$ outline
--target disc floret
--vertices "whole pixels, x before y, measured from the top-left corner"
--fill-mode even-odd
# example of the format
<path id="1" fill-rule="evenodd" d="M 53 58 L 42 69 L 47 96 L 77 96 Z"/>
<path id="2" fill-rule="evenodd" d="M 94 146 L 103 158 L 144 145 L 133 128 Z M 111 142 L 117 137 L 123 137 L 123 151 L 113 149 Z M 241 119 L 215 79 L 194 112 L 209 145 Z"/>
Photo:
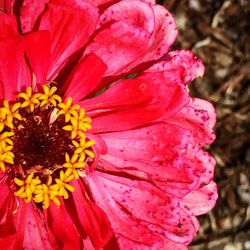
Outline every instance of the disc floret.
<path id="1" fill-rule="evenodd" d="M 61 198 L 67 199 L 75 189 L 70 183 L 74 179 L 79 178 L 79 171 L 84 171 L 85 166 L 91 162 L 95 156 L 92 148 L 96 141 L 87 139 L 86 132 L 91 129 L 91 118 L 85 116 L 85 110 L 81 108 L 79 104 L 73 104 L 73 97 L 68 97 L 65 102 L 57 93 L 56 86 L 42 85 L 42 92 L 34 92 L 31 87 L 27 87 L 25 92 L 19 93 L 16 102 L 10 103 L 5 99 L 1 108 L 0 106 L 0 170 L 7 173 L 13 181 L 15 188 L 15 196 L 23 199 L 27 202 L 34 202 L 48 208 L 52 200 L 58 207 L 61 203 Z"/>

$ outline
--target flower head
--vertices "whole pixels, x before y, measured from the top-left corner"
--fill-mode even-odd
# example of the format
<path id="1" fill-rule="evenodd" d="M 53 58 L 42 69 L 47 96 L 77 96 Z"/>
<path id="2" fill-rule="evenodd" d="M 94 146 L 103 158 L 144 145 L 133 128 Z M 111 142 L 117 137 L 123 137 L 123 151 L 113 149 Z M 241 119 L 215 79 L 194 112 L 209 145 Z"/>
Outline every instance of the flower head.
<path id="1" fill-rule="evenodd" d="M 89 0 L 81 1 L 69 0 L 25 1 L 3 0 L 0 4 L 3 12 L 0 17 L 0 179 L 1 200 L 0 223 L 0 246 L 5 249 L 107 249 L 185 249 L 195 236 L 199 226 L 196 216 L 207 212 L 213 207 L 217 198 L 216 186 L 213 181 L 214 159 L 202 149 L 214 140 L 213 128 L 215 121 L 215 113 L 211 104 L 203 100 L 190 97 L 186 85 L 204 72 L 204 64 L 190 51 L 168 51 L 177 35 L 174 19 L 168 11 L 151 0 Z"/>

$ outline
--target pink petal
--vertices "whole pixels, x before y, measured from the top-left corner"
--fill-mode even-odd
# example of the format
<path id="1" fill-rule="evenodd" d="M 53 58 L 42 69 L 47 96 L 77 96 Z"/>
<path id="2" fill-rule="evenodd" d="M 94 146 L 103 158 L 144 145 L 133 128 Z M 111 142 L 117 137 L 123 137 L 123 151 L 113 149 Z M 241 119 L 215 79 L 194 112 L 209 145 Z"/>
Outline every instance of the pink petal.
<path id="1" fill-rule="evenodd" d="M 90 100 L 83 101 L 81 105 L 87 109 L 96 109 L 95 111 L 89 112 L 93 119 L 93 128 L 92 132 L 98 133 L 98 132 L 121 131 L 130 129 L 170 116 L 178 111 L 190 100 L 187 92 L 183 85 L 179 84 L 174 84 L 162 81 L 163 79 L 155 78 L 151 75 L 145 79 L 139 78 L 135 80 L 128 80 L 115 84 L 102 94 Z M 112 99 L 108 97 L 112 95 Z"/>
<path id="2" fill-rule="evenodd" d="M 183 181 L 187 182 L 188 176 L 185 170 L 173 165 L 178 163 L 177 160 L 180 156 L 182 160 L 183 151 L 186 150 L 189 137 L 189 133 L 180 128 L 162 123 L 157 123 L 153 125 L 127 131 L 116 132 L 100 134 L 100 137 L 106 142 L 108 149 L 108 154 L 101 156 L 100 162 L 102 163 L 106 170 L 119 171 L 125 172 L 131 174 L 138 171 L 144 173 L 155 180 L 165 181 L 170 180 Z"/>
<path id="3" fill-rule="evenodd" d="M 208 212 L 215 206 L 216 201 L 218 197 L 217 188 L 216 184 L 212 181 L 209 184 L 202 187 L 200 189 L 194 190 L 185 196 L 180 202 L 183 208 L 193 215 L 197 215 L 196 216 L 207 213 Z"/>
<path id="4" fill-rule="evenodd" d="M 95 54 L 92 53 L 87 56 L 78 62 L 78 63 L 73 71 L 70 75 L 65 84 L 62 91 L 63 91 L 67 92 L 64 94 L 65 97 L 72 96 L 75 102 L 79 101 L 86 96 L 93 90 L 98 86 L 101 81 L 105 71 L 106 71 L 107 67 L 100 58 L 95 55 Z"/>
<path id="5" fill-rule="evenodd" d="M 79 104 L 83 107 L 88 111 L 95 110 L 108 110 L 112 108 L 116 108 L 120 109 L 125 106 L 134 106 L 143 104 L 148 102 L 153 99 L 153 94 L 154 90 L 151 82 L 147 82 L 144 80 L 128 79 L 116 83 L 101 94 L 93 98 L 85 100 Z"/>
<path id="6" fill-rule="evenodd" d="M 99 173 L 95 172 L 94 182 L 99 184 L 99 188 L 105 192 L 110 194 L 113 199 L 129 214 L 137 219 L 141 224 L 146 226 L 157 234 L 164 235 L 165 237 L 178 242 L 186 243 L 191 241 L 196 231 L 192 220 L 188 214 L 181 210 L 179 208 L 178 202 L 163 192 L 147 182 L 134 180 L 127 178 L 123 178 L 118 176 L 114 176 L 109 174 Z M 118 232 L 114 229 L 115 233 L 120 233 L 118 230 Z M 95 195 L 95 188 L 93 192 Z M 101 202 L 100 200 L 95 202 Z"/>
<path id="7" fill-rule="evenodd" d="M 100 18 L 99 26 L 101 27 L 93 41 L 87 48 L 85 53 L 89 53 L 91 51 L 99 55 L 109 67 L 105 75 L 118 75 L 129 71 L 140 64 L 157 59 L 166 53 L 175 40 L 177 33 L 174 20 L 170 13 L 164 8 L 158 5 L 154 5 L 152 6 L 144 1 L 133 1 L 125 0 L 117 3 L 106 9 Z"/>
<path id="8" fill-rule="evenodd" d="M 79 233 L 81 234 L 82 238 L 86 238 L 86 232 L 96 250 L 102 247 L 109 241 L 113 234 L 112 230 L 111 230 L 109 221 L 105 214 L 97 205 L 87 198 L 86 193 L 82 184 L 80 180 L 76 181 L 72 181 L 72 185 L 76 188 L 72 198 L 67 205 L 67 209 L 68 209 L 72 219 Z"/>
<path id="9" fill-rule="evenodd" d="M 13 235 L 11 235 L 0 239 L 0 245 L 2 249 L 6 249 L 15 250 L 17 246 L 15 243 L 15 237 L 17 236 Z"/>
<path id="10" fill-rule="evenodd" d="M 183 85 L 176 82 L 167 81 L 162 75 L 158 74 L 142 74 L 135 78 L 138 79 L 143 80 L 147 82 L 151 82 L 153 86 L 150 90 L 155 92 L 157 93 L 154 93 L 154 97 L 155 102 L 160 102 L 161 106 L 165 107 L 164 113 L 165 112 L 165 117 L 169 117 L 181 110 L 190 100 L 190 97 L 186 89 Z"/>
<path id="11" fill-rule="evenodd" d="M 205 69 L 203 64 L 201 60 L 197 58 L 193 52 L 192 51 L 184 50 L 176 50 L 178 51 L 173 51 L 167 54 L 167 55 L 164 59 L 164 61 L 162 61 L 152 66 L 152 67 L 145 71 L 146 72 L 156 73 L 160 73 L 164 75 L 164 78 L 170 80 L 168 81 L 177 82 L 182 82 L 183 84 L 187 84 L 197 77 L 202 77 Z"/>
<path id="12" fill-rule="evenodd" d="M 152 34 L 148 48 L 145 55 L 143 59 L 143 62 L 150 61 L 158 59 L 167 53 L 169 49 L 175 41 L 177 34 L 176 26 L 175 21 L 172 15 L 167 10 L 167 9 L 162 6 L 158 5 L 153 5 L 152 7 L 154 14 L 155 20 L 155 24 L 154 31 Z"/>
<path id="13" fill-rule="evenodd" d="M 190 145 L 187 150 L 186 155 L 186 164 L 188 164 L 193 167 L 194 170 L 195 168 L 196 175 L 199 176 L 199 180 L 197 184 L 196 188 L 199 188 L 210 183 L 214 176 L 214 168 L 216 163 L 215 159 L 211 156 L 205 151 L 204 150 L 197 147 L 193 146 Z"/>
<path id="14" fill-rule="evenodd" d="M 120 111 L 109 113 L 108 112 L 101 115 L 96 118 L 93 119 L 92 123 L 93 127 L 91 131 L 91 132 L 96 133 L 101 133 L 113 131 L 120 131 L 133 129 L 133 128 L 147 124 L 151 122 L 156 121 L 163 115 L 163 111 L 159 109 L 159 107 L 155 105 L 155 106 L 151 105 L 151 106 L 140 108 L 134 108 L 132 113 L 131 110 Z"/>
<path id="15" fill-rule="evenodd" d="M 102 173 L 98 173 L 100 183 L 102 184 L 102 189 L 110 193 L 113 198 L 117 202 L 139 220 L 142 220 L 150 223 L 163 225 L 166 224 L 174 225 L 179 218 L 178 213 L 178 202 L 173 200 L 163 192 L 147 182 L 134 180 L 129 179 Z"/>
<path id="16" fill-rule="evenodd" d="M 31 203 L 27 204 L 22 201 L 24 200 L 19 200 L 19 205 L 16 213 L 13 213 L 13 210 L 10 210 L 11 214 L 10 221 L 9 219 L 8 223 L 14 222 L 15 228 L 15 233 L 4 239 L 0 241 L 1 247 L 2 247 L 9 242 L 9 246 L 5 249 L 20 249 L 20 248 L 29 250 L 38 249 L 45 250 L 56 249 L 51 244 L 48 237 L 47 231 L 45 227 L 45 222 L 44 217 L 42 213 L 35 205 Z M 32 246 L 31 244 L 32 241 Z"/>
<path id="17" fill-rule="evenodd" d="M 38 84 L 42 84 L 46 83 L 47 77 L 48 69 L 50 65 L 50 36 L 49 32 L 45 31 L 37 31 L 39 32 L 30 33 L 25 36 L 24 35 L 25 48 L 25 52 L 29 61 L 31 67 L 35 75 L 35 81 L 33 81 L 33 88 L 35 88 L 35 84 L 38 83 Z"/>
<path id="18" fill-rule="evenodd" d="M 23 0 L 22 5 L 20 11 L 20 18 L 21 28 L 24 33 L 29 32 L 33 30 L 34 26 L 38 20 L 39 16 L 42 14 L 45 9 L 46 5 L 49 1 L 50 0 L 41 0 L 37 1 L 31 0 Z"/>
<path id="19" fill-rule="evenodd" d="M 104 61 L 109 67 L 105 75 L 120 74 L 124 71 L 127 71 L 134 66 L 130 66 L 131 63 L 141 58 L 145 52 L 145 48 L 149 41 L 154 28 L 154 17 L 152 8 L 143 2 L 135 0 L 133 3 L 130 1 L 122 1 L 113 5 L 104 12 L 100 19 L 99 27 L 101 26 L 100 30 L 92 42 L 87 48 L 86 53 L 93 52 L 103 59 Z"/>
<path id="20" fill-rule="evenodd" d="M 23 246 L 23 248 L 28 250 L 39 249 L 50 250 L 55 249 L 50 243 L 48 236 L 47 230 L 45 226 L 45 220 L 44 216 L 41 212 L 34 204 L 30 203 L 24 205 L 22 216 L 22 218 L 23 216 L 25 221 L 23 226 L 25 227 Z"/>
<path id="21" fill-rule="evenodd" d="M 9 37 L 16 36 L 18 35 L 17 24 L 15 16 L 11 15 L 4 14 L 0 13 L 0 39 L 4 39 Z"/>
<path id="22" fill-rule="evenodd" d="M 60 69 L 66 64 L 72 54 L 84 46 L 88 41 L 93 32 L 94 32 L 98 17 L 97 9 L 86 3 L 84 9 L 77 9 L 63 5 L 49 4 L 46 11 L 42 17 L 39 27 L 40 30 L 49 30 L 51 33 L 51 62 L 52 62 L 49 73 L 49 79 L 54 79 Z"/>
<path id="23" fill-rule="evenodd" d="M 73 222 L 70 217 L 65 208 L 64 203 L 63 205 L 62 203 L 60 207 L 58 207 L 52 203 L 51 203 L 49 207 L 48 211 L 46 211 L 46 218 L 47 224 L 50 230 L 51 230 L 51 234 L 56 238 L 58 248 L 63 249 L 80 249 L 80 243 L 81 241 L 80 236 L 73 224 Z M 63 225 L 62 227 L 62 223 L 63 221 Z"/>
<path id="24" fill-rule="evenodd" d="M 31 74 L 29 69 L 25 61 L 24 54 L 24 43 L 20 42 L 20 38 L 14 38 L 12 39 L 6 39 L 0 41 L 0 49 L 1 47 L 0 56 L 0 77 L 1 91 L 0 95 L 6 99 L 11 100 L 16 97 L 15 96 L 16 91 L 20 91 L 22 86 L 30 86 L 31 82 Z"/>
<path id="25" fill-rule="evenodd" d="M 8 14 L 12 13 L 14 0 L 0 0 L 0 8 L 4 13 L 8 13 Z"/>
<path id="26" fill-rule="evenodd" d="M 195 236 L 197 232 L 197 228 L 193 220 L 193 217 L 191 216 L 183 210 L 179 210 L 179 214 L 180 218 L 178 224 L 176 225 L 171 225 L 167 224 L 163 225 L 158 225 L 154 224 L 148 225 L 149 228 L 159 234 L 164 236 L 168 239 L 175 242 L 184 244 L 188 245 L 193 239 Z"/>
<path id="27" fill-rule="evenodd" d="M 162 238 L 162 239 L 164 243 L 163 249 L 162 247 L 160 250 L 173 250 L 171 249 L 176 250 L 188 250 L 188 248 L 185 244 L 181 243 L 178 243 L 167 239 L 163 237 Z"/>
<path id="28" fill-rule="evenodd" d="M 196 141 L 202 146 L 206 145 L 211 144 L 215 137 L 214 133 L 212 129 L 214 126 L 216 118 L 215 110 L 211 103 L 200 99 L 195 98 L 190 100 L 190 103 L 179 112 L 173 116 L 167 119 L 167 122 L 175 125 L 180 126 L 190 131 L 193 135 Z"/>
<path id="29" fill-rule="evenodd" d="M 11 235 L 15 233 L 16 229 L 12 219 L 13 215 L 13 210 L 15 210 L 16 203 L 12 193 L 11 192 L 9 188 L 9 184 L 8 180 L 3 180 L 0 184 L 1 193 L 0 206 L 0 238 L 7 238 Z M 0 244 L 2 247 L 2 243 L 0 240 Z"/>
<path id="30" fill-rule="evenodd" d="M 120 0 L 86 0 L 93 5 L 98 7 L 98 6 L 107 4 L 111 3 L 110 4 L 118 2 Z M 79 0 L 75 0 L 77 1 Z"/>
<path id="31" fill-rule="evenodd" d="M 91 191 L 96 203 L 104 210 L 107 215 L 109 219 L 119 245 L 122 250 L 130 245 L 132 249 L 132 247 L 137 244 L 142 246 L 146 249 L 151 249 L 158 248 L 162 245 L 162 241 L 160 237 L 155 234 L 134 217 L 133 215 L 128 213 L 121 205 L 116 202 L 111 193 L 103 188 L 103 184 L 98 174 L 94 174 L 89 174 L 85 179 L 91 187 Z M 111 249 L 116 249 L 117 247 Z"/>

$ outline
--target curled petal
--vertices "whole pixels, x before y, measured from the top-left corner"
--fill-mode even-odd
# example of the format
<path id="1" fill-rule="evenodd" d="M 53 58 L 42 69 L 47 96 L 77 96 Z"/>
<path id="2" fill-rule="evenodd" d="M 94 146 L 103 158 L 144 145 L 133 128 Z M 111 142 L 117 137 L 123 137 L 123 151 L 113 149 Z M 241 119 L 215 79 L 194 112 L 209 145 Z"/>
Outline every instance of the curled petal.
<path id="1" fill-rule="evenodd" d="M 99 31 L 94 38 L 92 43 L 87 48 L 86 53 L 93 52 L 103 59 L 104 61 L 109 67 L 106 73 L 107 76 L 112 75 L 118 75 L 129 71 L 136 66 L 142 63 L 157 59 L 166 53 L 174 41 L 177 34 L 175 27 L 175 23 L 173 17 L 164 8 L 157 5 L 153 6 L 141 1 L 136 0 L 134 1 L 125 0 L 113 5 L 106 9 L 100 18 L 99 27 L 100 27 Z"/>

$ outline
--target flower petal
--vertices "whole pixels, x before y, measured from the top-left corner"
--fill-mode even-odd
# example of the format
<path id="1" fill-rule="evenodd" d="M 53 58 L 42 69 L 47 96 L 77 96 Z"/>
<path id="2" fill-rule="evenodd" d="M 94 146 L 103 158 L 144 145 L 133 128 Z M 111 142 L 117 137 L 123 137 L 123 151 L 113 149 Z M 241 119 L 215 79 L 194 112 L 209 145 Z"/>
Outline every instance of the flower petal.
<path id="1" fill-rule="evenodd" d="M 29 69 L 25 61 L 24 56 L 24 44 L 19 40 L 21 39 L 17 37 L 10 39 L 5 39 L 0 41 L 0 72 L 1 94 L 5 99 L 12 100 L 15 96 L 15 91 L 20 91 L 22 86 L 30 86 L 31 82 L 31 74 Z"/>
<path id="2" fill-rule="evenodd" d="M 7 237 L 0 241 L 1 247 L 10 243 L 6 249 L 19 249 L 21 245 L 23 249 L 31 250 L 36 249 L 46 250 L 50 250 L 55 249 L 54 245 L 52 246 L 50 241 L 48 237 L 47 231 L 45 227 L 43 214 L 34 204 L 30 203 L 26 204 L 20 199 L 18 208 L 14 214 L 12 209 L 10 212 L 11 216 L 8 222 L 9 223 L 13 222 L 15 226 L 15 232 L 11 235 Z"/>
<path id="3" fill-rule="evenodd" d="M 143 80 L 132 79 L 128 79 L 116 83 L 101 94 L 96 96 L 95 98 L 87 99 L 79 104 L 88 111 L 95 110 L 95 115 L 97 111 L 105 110 L 109 110 L 113 108 L 121 109 L 125 106 L 135 106 L 143 104 L 149 102 L 153 99 L 153 95 L 154 89 L 150 82 L 146 82 Z"/>
<path id="4" fill-rule="evenodd" d="M 97 9 L 90 5 L 86 3 L 85 5 L 85 9 L 78 9 L 63 5 L 52 4 L 48 4 L 48 7 L 42 17 L 39 27 L 40 30 L 49 30 L 51 33 L 51 64 L 49 72 L 49 79 L 54 79 L 60 69 L 68 62 L 70 56 L 75 52 L 84 46 L 88 41 L 93 32 L 94 32 L 98 17 Z"/>
<path id="5" fill-rule="evenodd" d="M 38 208 L 32 203 L 29 203 L 24 205 L 22 216 L 23 217 L 25 218 L 25 222 L 23 223 L 25 228 L 24 239 L 23 244 L 23 248 L 28 250 L 37 249 L 51 250 L 54 249 L 49 240 L 47 230 L 44 223 L 45 219 L 44 216 Z"/>
<path id="6" fill-rule="evenodd" d="M 189 104 L 173 116 L 168 118 L 166 122 L 185 128 L 190 131 L 193 135 L 198 144 L 202 146 L 212 143 L 215 138 L 214 133 L 212 129 L 214 126 L 216 118 L 216 114 L 214 108 L 211 103 L 200 99 L 195 98 L 191 99 Z"/>
<path id="7" fill-rule="evenodd" d="M 15 16 L 11 15 L 4 14 L 0 13 L 0 39 L 4 39 L 9 37 L 16 36 L 18 35 L 17 24 Z"/>
<path id="8" fill-rule="evenodd" d="M 87 48 L 86 53 L 94 52 L 95 53 L 104 60 L 104 61 L 109 67 L 105 75 L 119 74 L 130 69 L 130 64 L 142 56 L 145 50 L 145 44 L 148 44 L 150 39 L 150 35 L 154 27 L 154 17 L 152 8 L 145 3 L 136 0 L 132 2 L 130 1 L 121 1 L 105 10 L 100 19 L 99 25 L 101 28 L 91 44 Z"/>
<path id="9" fill-rule="evenodd" d="M 116 240 L 114 240 L 112 249 L 128 249 L 134 247 L 136 244 L 142 247 L 137 249 L 159 249 L 162 245 L 162 241 L 160 237 L 152 232 L 150 229 L 138 221 L 134 216 L 130 214 L 119 204 L 115 201 L 110 192 L 103 189 L 103 184 L 100 178 L 98 173 L 93 174 L 89 174 L 84 181 L 87 181 L 91 188 L 91 193 L 94 198 L 97 205 L 101 207 L 105 212 L 108 216 L 111 223 L 112 228 L 114 231 Z M 116 245 L 118 242 L 119 248 Z"/>
<path id="10" fill-rule="evenodd" d="M 72 96 L 75 102 L 77 102 L 85 97 L 93 90 L 98 86 L 101 81 L 105 71 L 106 71 L 107 67 L 100 58 L 95 55 L 95 54 L 92 53 L 87 56 L 81 60 L 79 62 L 76 66 L 73 71 L 70 75 L 65 84 L 62 91 L 65 91 L 64 97 Z"/>
<path id="11" fill-rule="evenodd" d="M 1 0 L 0 3 L 0 8 L 4 13 L 8 13 L 10 14 L 12 12 L 13 6 L 14 1 L 12 0 Z"/>
<path id="12" fill-rule="evenodd" d="M 72 181 L 72 184 L 76 189 L 72 196 L 73 196 L 66 205 L 66 206 L 77 229 L 80 234 L 81 234 L 82 238 L 86 238 L 86 234 L 87 234 L 96 250 L 102 247 L 109 241 L 113 234 L 112 230 L 111 230 L 109 221 L 105 214 L 97 205 L 87 198 L 86 193 L 82 184 L 80 180 L 76 181 Z"/>
<path id="13" fill-rule="evenodd" d="M 34 26 L 37 21 L 39 17 L 45 9 L 46 5 L 50 0 L 41 0 L 37 1 L 31 0 L 23 0 L 22 3 L 20 10 L 20 23 L 23 33 L 25 33 L 29 32 L 33 30 Z"/>
<path id="14" fill-rule="evenodd" d="M 134 80 L 129 80 L 123 81 L 112 86 L 102 94 L 90 100 L 83 101 L 81 105 L 87 109 L 96 109 L 96 111 L 90 112 L 89 115 L 93 116 L 93 128 L 92 132 L 98 133 L 100 132 L 119 131 L 131 129 L 157 120 L 164 117 L 170 116 L 180 110 L 189 100 L 188 94 L 185 88 L 181 84 L 164 82 L 157 78 L 153 78 L 151 74 L 150 77 L 143 79 L 139 78 Z M 112 99 L 108 97 L 112 95 Z M 111 99 L 114 103 L 114 108 L 113 105 Z"/>
<path id="15" fill-rule="evenodd" d="M 101 156 L 100 162 L 102 163 L 105 170 L 126 172 L 130 174 L 138 172 L 142 172 L 151 179 L 163 181 L 183 181 L 187 182 L 188 178 L 187 172 L 183 168 L 179 167 L 178 158 L 183 156 L 188 144 L 190 135 L 186 130 L 170 125 L 163 123 L 156 123 L 156 124 L 136 129 L 125 131 L 100 134 L 100 137 L 106 142 L 108 149 L 108 154 Z"/>
<path id="16" fill-rule="evenodd" d="M 15 208 L 14 209 L 15 203 L 15 201 L 11 192 L 9 188 L 9 183 L 6 181 L 1 180 L 3 181 L 0 184 L 1 193 L 0 204 L 0 238 L 7 238 L 11 235 L 15 233 L 15 227 L 12 218 L 13 214 L 12 212 Z M 0 244 L 2 243 L 1 241 Z"/>
<path id="17" fill-rule="evenodd" d="M 93 41 L 87 48 L 86 53 L 93 52 L 100 56 L 109 67 L 106 73 L 107 76 L 112 75 L 119 75 L 129 71 L 138 65 L 143 63 L 157 59 L 166 53 L 176 38 L 177 33 L 174 20 L 170 13 L 166 9 L 161 6 L 157 5 L 152 6 L 144 1 L 133 1 L 125 0 L 114 4 L 104 11 L 99 22 L 100 29 Z"/>
<path id="18" fill-rule="evenodd" d="M 103 173 L 95 173 L 93 177 L 95 185 L 99 184 L 99 189 L 107 193 L 113 198 L 108 201 L 113 199 L 117 203 L 129 214 L 137 219 L 139 224 L 145 225 L 150 229 L 155 232 L 156 235 L 163 235 L 171 240 L 179 242 L 186 243 L 191 241 L 196 231 L 190 216 L 183 211 L 179 209 L 179 203 L 170 196 L 167 195 L 162 191 L 156 188 L 148 182 L 130 179 Z M 114 228 L 114 232 L 118 234 L 122 234 L 119 229 Z M 100 206 L 104 206 L 100 200 L 95 200 Z M 92 185 L 93 195 L 95 195 L 96 189 Z M 131 234 L 131 230 L 128 232 L 123 232 L 123 234 Z M 130 239 L 130 236 L 126 235 L 126 238 Z M 106 208 L 102 207 L 106 213 Z M 111 220 L 112 227 L 113 226 L 113 221 Z"/>
<path id="19" fill-rule="evenodd" d="M 195 54 L 191 51 L 185 50 L 177 50 L 171 52 L 167 54 L 163 61 L 160 62 L 155 64 L 147 70 L 144 72 L 159 73 L 164 74 L 164 78 L 170 81 L 175 82 L 182 82 L 183 84 L 187 84 L 197 77 L 202 77 L 205 69 L 203 64 L 201 60 L 197 58 L 196 58 Z"/>
<path id="20" fill-rule="evenodd" d="M 25 48 L 25 52 L 26 54 L 32 69 L 35 75 L 35 81 L 33 81 L 33 88 L 35 88 L 36 83 L 42 84 L 46 83 L 47 76 L 49 65 L 50 67 L 50 36 L 49 32 L 45 31 L 37 31 L 39 32 L 34 32 L 30 33 L 25 36 L 24 35 Z"/>
<path id="21" fill-rule="evenodd" d="M 103 26 L 94 38 L 93 42 L 88 46 L 85 53 L 93 52 L 103 59 L 103 60 L 109 67 L 105 75 L 118 75 L 125 71 L 131 70 L 130 64 L 142 56 L 145 50 L 145 44 L 148 44 L 150 39 L 150 32 L 152 32 L 154 22 L 153 11 L 148 5 L 136 0 L 134 4 L 129 1 L 122 1 L 112 6 L 104 12 L 100 20 L 108 23 L 102 23 Z M 112 12 L 117 15 L 112 16 Z M 129 21 L 124 21 L 125 17 Z M 135 23 L 137 19 L 139 23 Z"/>
<path id="22" fill-rule="evenodd" d="M 215 206 L 216 201 L 218 197 L 217 188 L 216 184 L 212 181 L 209 184 L 202 187 L 196 190 L 194 190 L 185 196 L 180 202 L 183 208 L 193 215 L 197 215 L 196 216 L 207 213 L 208 212 Z"/>
<path id="23" fill-rule="evenodd" d="M 62 203 L 60 207 L 56 207 L 57 206 L 52 203 L 46 212 L 46 221 L 48 226 L 51 231 L 51 232 L 55 237 L 57 242 L 57 246 L 61 249 L 80 249 L 81 247 L 81 239 L 79 234 L 73 224 L 73 222 L 69 216 L 69 215 L 66 210 L 64 204 L 63 205 Z M 63 221 L 63 226 L 62 226 L 61 222 Z"/>

